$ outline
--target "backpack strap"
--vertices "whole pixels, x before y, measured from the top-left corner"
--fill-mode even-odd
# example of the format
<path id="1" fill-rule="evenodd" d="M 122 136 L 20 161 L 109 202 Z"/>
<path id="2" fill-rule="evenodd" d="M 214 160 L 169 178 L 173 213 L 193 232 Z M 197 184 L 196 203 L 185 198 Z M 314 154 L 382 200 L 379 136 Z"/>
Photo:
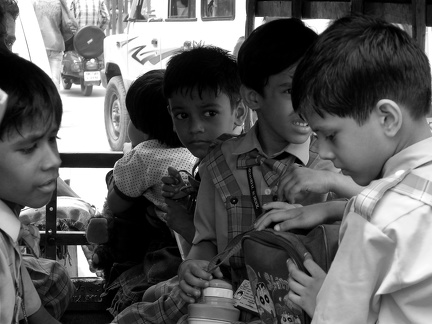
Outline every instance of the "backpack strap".
<path id="1" fill-rule="evenodd" d="M 426 179 L 412 173 L 412 169 L 409 169 L 401 174 L 391 177 L 378 180 L 373 182 L 355 198 L 354 205 L 354 211 L 361 215 L 365 215 L 369 221 L 375 208 L 377 203 L 379 202 L 386 192 L 391 190 L 400 194 L 405 195 L 422 202 L 432 207 L 432 182 Z M 429 157 L 425 162 L 420 162 L 415 168 L 431 163 L 432 162 Z"/>

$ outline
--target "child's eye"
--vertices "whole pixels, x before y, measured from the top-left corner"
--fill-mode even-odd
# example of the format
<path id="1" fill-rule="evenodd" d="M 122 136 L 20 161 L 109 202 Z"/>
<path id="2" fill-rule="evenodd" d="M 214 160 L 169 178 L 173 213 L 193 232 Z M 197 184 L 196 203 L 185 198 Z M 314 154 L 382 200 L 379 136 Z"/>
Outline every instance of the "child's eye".
<path id="1" fill-rule="evenodd" d="M 38 145 L 34 144 L 30 147 L 20 149 L 21 152 L 25 154 L 30 154 L 35 151 L 35 149 L 38 147 L 36 146 Z"/>
<path id="2" fill-rule="evenodd" d="M 332 134 L 328 135 L 325 136 L 326 140 L 329 141 L 334 141 L 335 135 L 333 132 Z"/>
<path id="3" fill-rule="evenodd" d="M 290 94 L 291 96 L 292 92 L 292 90 L 293 89 L 289 88 L 285 90 L 284 89 L 284 93 Z"/>
<path id="4" fill-rule="evenodd" d="M 182 120 L 187 118 L 189 116 L 185 113 L 179 113 L 175 115 L 175 118 L 179 120 Z"/>
<path id="5" fill-rule="evenodd" d="M 213 117 L 217 115 L 217 112 L 213 111 L 207 111 L 209 112 L 205 112 L 204 115 L 204 116 L 209 117 Z"/>

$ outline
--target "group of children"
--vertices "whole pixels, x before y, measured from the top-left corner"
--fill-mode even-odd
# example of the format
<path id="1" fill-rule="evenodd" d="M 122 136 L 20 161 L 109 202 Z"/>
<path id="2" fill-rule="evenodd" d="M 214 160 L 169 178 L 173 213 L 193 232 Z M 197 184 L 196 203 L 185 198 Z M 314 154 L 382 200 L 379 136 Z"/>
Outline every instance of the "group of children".
<path id="1" fill-rule="evenodd" d="M 289 299 L 307 312 L 315 323 L 427 323 L 432 317 L 432 266 L 429 249 L 432 238 L 432 191 L 430 183 L 432 179 L 432 134 L 426 120 L 431 104 L 431 74 L 427 57 L 411 37 L 396 26 L 375 18 L 353 15 L 336 20 L 319 36 L 299 20 L 293 18 L 270 21 L 254 30 L 240 47 L 237 63 L 226 51 L 211 47 L 200 47 L 177 54 L 169 61 L 162 82 L 174 130 L 184 147 L 199 160 L 199 188 L 193 215 L 182 197 L 184 180 L 175 168 L 163 179 L 162 194 L 165 198 L 164 219 L 185 238 L 193 237 L 190 252 L 178 268 L 178 276 L 149 288 L 140 302 L 132 304 L 115 317 L 113 323 L 175 323 L 187 320 L 187 304 L 195 303 L 212 278 L 226 278 L 236 288 L 247 275 L 242 254 L 237 252 L 227 263 L 208 274 L 207 267 L 211 258 L 225 249 L 230 239 L 254 225 L 257 230 L 273 225 L 276 230 L 313 227 L 317 224 L 341 220 L 339 249 L 327 275 L 309 257 L 303 262 L 310 275 L 300 271 L 291 260 L 286 260 L 289 273 Z M 3 243 L 1 260 L 14 260 L 19 267 L 19 253 L 14 251 L 16 215 L 20 206 L 42 206 L 50 197 L 60 164 L 55 141 L 61 118 L 61 103 L 48 96 L 43 88 L 28 89 L 41 92 L 31 103 L 24 101 L 2 81 L 9 98 L 4 119 L 0 125 L 0 162 L 2 217 L 10 220 L 1 225 Z M 17 280 L 26 277 L 2 261 L 1 265 L 14 276 L 4 279 L 9 283 L 8 294 L 17 296 L 15 308 L 10 304 L 5 322 L 10 323 L 13 315 L 20 313 L 21 288 L 30 286 Z M 245 123 L 246 107 L 256 111 L 259 120 L 244 134 L 234 134 Z M 37 302 L 26 307 L 26 314 L 37 319 L 42 309 Z M 135 194 L 122 195 L 114 173 L 114 191 L 125 201 Z M 187 221 L 188 227 L 181 226 L 173 220 L 178 214 Z M 241 322 L 254 321 L 252 315 L 242 311 Z M 17 61 L 7 58 L 2 63 L 6 69 Z M 2 308 L 4 288 L 0 292 Z"/>

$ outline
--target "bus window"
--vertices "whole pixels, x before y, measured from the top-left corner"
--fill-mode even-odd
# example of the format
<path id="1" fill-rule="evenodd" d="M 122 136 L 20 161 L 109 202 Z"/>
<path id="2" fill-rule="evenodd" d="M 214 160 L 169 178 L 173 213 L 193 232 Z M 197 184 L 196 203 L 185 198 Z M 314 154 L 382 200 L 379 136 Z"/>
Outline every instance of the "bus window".
<path id="1" fill-rule="evenodd" d="M 226 19 L 230 19 L 230 20 L 234 19 L 235 15 L 235 0 L 201 0 L 201 13 L 203 20 Z"/>
<path id="2" fill-rule="evenodd" d="M 169 9 L 168 18 L 195 18 L 195 4 L 194 6 L 195 1 L 193 0 L 169 0 Z"/>
<path id="3" fill-rule="evenodd" d="M 135 10 L 131 12 L 131 17 L 138 20 L 144 20 L 148 21 L 157 20 L 161 18 L 157 15 L 160 14 L 160 9 L 156 7 L 158 3 L 154 1 L 150 0 L 134 0 L 134 2 L 132 3 L 138 2 L 136 6 L 132 5 L 132 8 L 136 8 Z"/>

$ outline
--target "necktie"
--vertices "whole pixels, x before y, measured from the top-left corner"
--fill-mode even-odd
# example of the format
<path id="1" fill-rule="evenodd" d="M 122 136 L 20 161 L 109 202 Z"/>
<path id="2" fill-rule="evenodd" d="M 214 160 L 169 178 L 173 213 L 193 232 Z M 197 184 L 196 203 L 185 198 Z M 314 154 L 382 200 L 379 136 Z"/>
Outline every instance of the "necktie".
<path id="1" fill-rule="evenodd" d="M 238 157 L 237 164 L 237 168 L 242 169 L 246 169 L 250 167 L 256 166 L 260 166 L 263 177 L 265 181 L 270 188 L 274 187 L 277 183 L 279 179 L 289 165 L 296 160 L 294 156 L 287 153 L 283 153 L 276 158 L 267 158 L 261 154 L 255 149 L 255 150 L 242 154 Z M 282 159 L 286 159 L 285 162 L 281 162 Z"/>

